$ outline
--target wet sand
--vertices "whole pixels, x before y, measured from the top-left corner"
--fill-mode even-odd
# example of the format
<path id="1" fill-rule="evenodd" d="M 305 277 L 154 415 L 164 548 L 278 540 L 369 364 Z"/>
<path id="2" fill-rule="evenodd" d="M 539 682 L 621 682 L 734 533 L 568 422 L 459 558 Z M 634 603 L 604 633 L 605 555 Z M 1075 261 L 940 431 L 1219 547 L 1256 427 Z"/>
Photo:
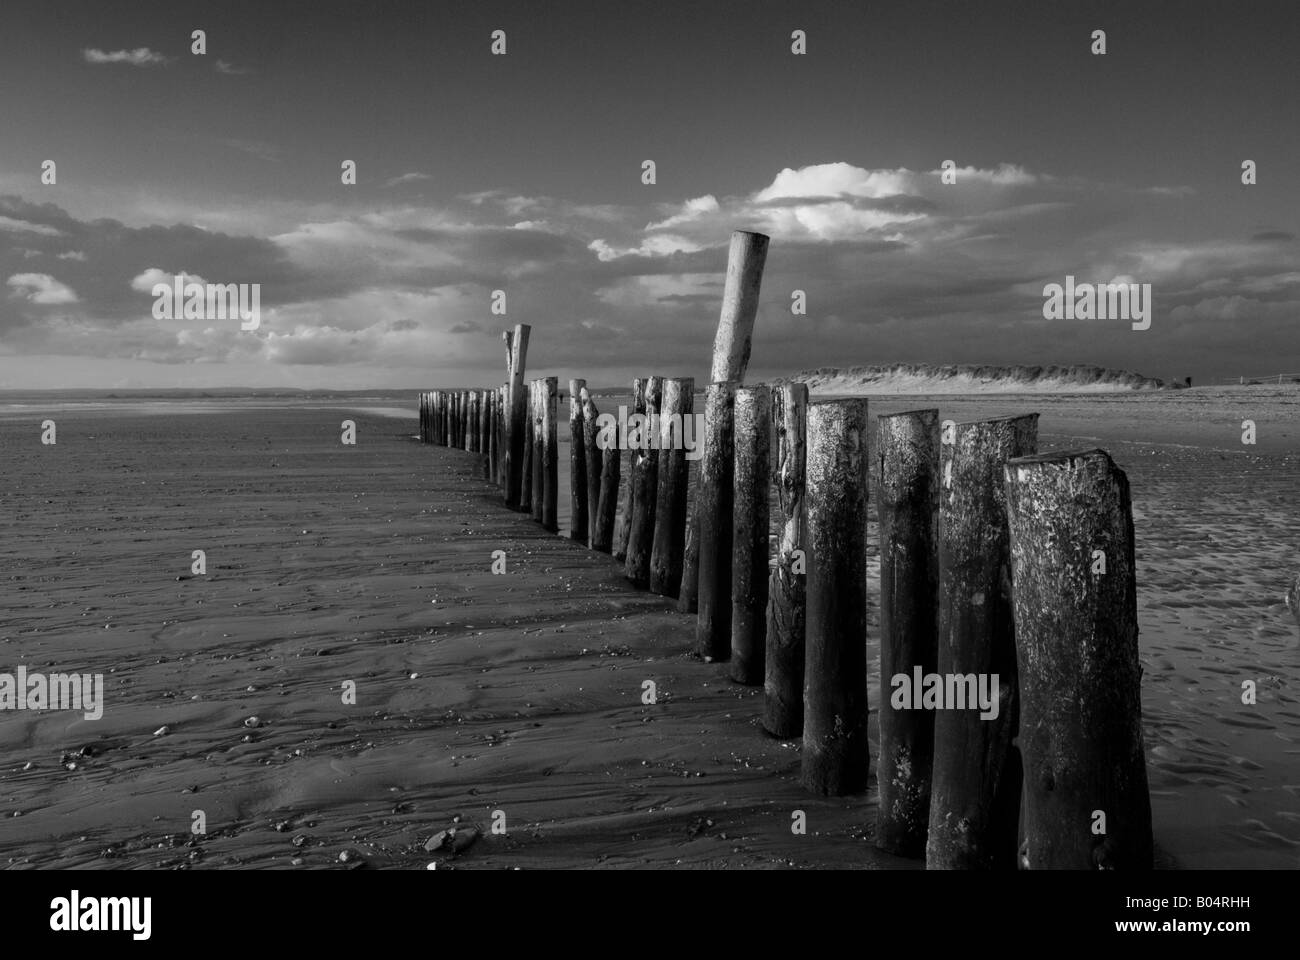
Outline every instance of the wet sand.
<path id="1" fill-rule="evenodd" d="M 458 815 L 487 829 L 503 810 L 507 835 L 488 834 L 446 867 L 919 867 L 873 850 L 874 798 L 814 799 L 797 786 L 798 744 L 769 739 L 759 728 L 760 694 L 691 656 L 695 620 L 625 583 L 618 564 L 505 510 L 471 454 L 416 445 L 413 419 L 286 405 L 221 414 L 125 416 L 109 408 L 58 414 L 58 445 L 39 444 L 39 413 L 0 418 L 7 462 L 0 494 L 10 525 L 0 545 L 8 613 L 0 634 L 0 670 L 104 672 L 108 699 L 102 720 L 53 711 L 0 714 L 0 867 L 426 867 L 423 842 Z M 1281 594 L 1300 563 L 1300 430 L 1293 391 L 1083 398 L 879 398 L 872 413 L 934 405 L 954 420 L 1040 409 L 1042 448 L 1103 445 L 1130 475 L 1135 506 L 1145 728 L 1156 840 L 1167 866 L 1294 867 L 1300 864 L 1300 646 Z M 878 561 L 873 523 L 869 572 L 872 737 L 878 698 Z M 358 447 L 338 443 L 342 416 L 358 421 Z M 1240 419 L 1260 425 L 1256 447 L 1240 445 Z M 189 576 L 193 549 L 207 551 L 208 576 Z M 1240 704 L 1241 679 L 1257 680 L 1259 704 Z M 192 811 L 206 812 L 207 836 L 190 835 Z M 791 834 L 792 811 L 807 812 L 808 835 Z M 507 551 L 507 574 L 489 572 L 495 549 Z M 643 681 L 655 681 L 659 703 L 641 704 Z M 347 680 L 356 682 L 356 706 L 341 702 Z"/>

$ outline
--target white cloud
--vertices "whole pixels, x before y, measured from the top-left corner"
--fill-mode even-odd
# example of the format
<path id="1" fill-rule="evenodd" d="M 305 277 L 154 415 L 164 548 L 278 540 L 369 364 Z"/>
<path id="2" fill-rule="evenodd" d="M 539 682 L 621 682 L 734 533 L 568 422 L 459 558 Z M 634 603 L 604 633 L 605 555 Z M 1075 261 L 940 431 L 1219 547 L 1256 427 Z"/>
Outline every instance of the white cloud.
<path id="1" fill-rule="evenodd" d="M 629 256 L 656 257 L 664 257 L 680 252 L 689 253 L 701 250 L 703 246 L 684 237 L 671 234 L 662 234 L 646 237 L 639 246 L 619 248 L 614 246 L 602 239 L 596 239 L 588 244 L 588 248 L 595 251 L 599 260 L 606 262 Z"/>
<path id="2" fill-rule="evenodd" d="M 83 57 L 87 63 L 98 64 L 123 63 L 133 66 L 142 67 L 168 63 L 169 58 L 146 47 L 140 47 L 130 51 L 124 49 L 109 52 L 91 48 L 82 49 Z"/>
<path id="3" fill-rule="evenodd" d="M 0 230 L 7 230 L 16 232 L 21 231 L 30 232 L 46 236 L 62 236 L 60 231 L 47 225 L 30 223 L 26 221 L 5 216 L 0 216 Z"/>
<path id="4" fill-rule="evenodd" d="M 58 305 L 78 302 L 78 298 L 74 291 L 48 274 L 25 273 L 11 276 L 6 283 L 14 288 L 18 294 L 33 303 L 45 305 Z"/>
<path id="5" fill-rule="evenodd" d="M 170 273 L 152 266 L 131 280 L 130 285 L 132 289 L 146 293 L 151 293 L 155 284 L 173 285 L 175 276 L 179 275 L 182 279 L 182 283 L 196 283 L 206 285 L 207 281 L 197 275 L 191 275 L 184 272 L 177 274 Z"/>
<path id="6" fill-rule="evenodd" d="M 64 260 L 70 260 L 84 262 L 88 259 L 84 252 L 74 250 L 57 254 L 57 259 Z"/>
<path id="7" fill-rule="evenodd" d="M 716 213 L 719 209 L 719 203 L 713 195 L 706 195 L 698 198 L 688 199 L 683 205 L 680 211 L 659 222 L 648 224 L 645 229 L 650 230 L 667 229 L 697 220 L 710 213 Z"/>

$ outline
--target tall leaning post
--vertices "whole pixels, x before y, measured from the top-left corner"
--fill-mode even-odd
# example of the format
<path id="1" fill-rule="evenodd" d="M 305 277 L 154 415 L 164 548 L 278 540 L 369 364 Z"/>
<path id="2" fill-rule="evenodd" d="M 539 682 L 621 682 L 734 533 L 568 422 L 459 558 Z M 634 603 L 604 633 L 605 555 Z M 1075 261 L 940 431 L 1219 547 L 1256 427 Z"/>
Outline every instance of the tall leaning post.
<path id="1" fill-rule="evenodd" d="M 762 686 L 765 678 L 766 616 L 768 586 L 771 413 L 772 399 L 769 386 L 756 386 L 737 389 L 734 407 L 734 448 L 732 575 L 731 652 L 730 669 L 731 679 L 745 685 Z"/>
<path id="2" fill-rule="evenodd" d="M 660 412 L 663 378 L 659 376 L 650 376 L 645 382 L 645 418 L 640 447 L 632 451 L 633 471 L 631 479 L 632 492 L 628 544 L 624 574 L 634 585 L 644 588 L 649 586 L 651 557 L 653 547 L 660 454 L 658 447 L 661 439 Z"/>
<path id="3" fill-rule="evenodd" d="M 585 487 L 587 496 L 586 513 L 588 524 L 588 545 L 595 550 L 598 536 L 599 513 L 603 463 L 603 454 L 599 445 L 598 410 L 585 384 L 580 390 L 580 399 L 582 407 L 582 436 L 577 440 L 583 444 L 586 475 Z"/>
<path id="4" fill-rule="evenodd" d="M 663 381 L 660 414 L 659 455 L 655 510 L 654 533 L 650 565 L 649 589 L 656 594 L 677 597 L 682 579 L 682 566 L 686 527 L 686 510 L 689 470 L 684 443 L 685 431 L 690 430 L 693 440 L 699 440 L 694 431 L 693 408 L 693 378 L 668 378 Z"/>
<path id="5" fill-rule="evenodd" d="M 611 551 L 613 558 L 617 561 L 625 563 L 632 524 L 635 466 L 640 451 L 632 447 L 630 440 L 632 434 L 631 415 L 645 415 L 645 400 L 646 378 L 634 378 L 632 386 L 632 410 L 628 417 L 629 425 L 626 431 L 629 439 L 626 457 L 620 457 L 626 461 L 626 482 L 622 484 L 616 513 Z"/>
<path id="6" fill-rule="evenodd" d="M 696 645 L 698 654 L 707 662 L 728 660 L 731 650 L 731 600 L 732 504 L 734 473 L 733 441 L 734 433 L 733 415 L 737 384 L 733 381 L 710 384 L 706 394 L 704 451 L 698 475 L 696 513 L 698 540 L 698 581 Z"/>
<path id="7" fill-rule="evenodd" d="M 737 386 L 743 383 L 750 356 L 762 277 L 770 238 L 756 232 L 736 231 L 731 235 L 720 316 L 713 350 L 710 383 L 734 382 Z M 698 608 L 700 521 L 698 497 L 692 498 L 685 543 L 682 584 L 679 593 L 678 610 L 684 612 L 696 612 Z"/>
<path id="8" fill-rule="evenodd" d="M 542 455 L 542 499 L 541 522 L 544 529 L 552 533 L 558 533 L 558 377 L 552 376 L 539 380 L 539 431 Z"/>
<path id="9" fill-rule="evenodd" d="M 503 414 L 504 435 L 503 442 L 505 504 L 512 509 L 519 510 L 522 491 L 526 409 L 527 398 L 524 386 L 524 376 L 528 343 L 531 326 L 524 324 L 515 325 L 514 332 L 502 332 L 507 343 L 508 363 L 507 398 Z"/>
<path id="10" fill-rule="evenodd" d="M 1019 745 L 1024 764 L 1024 830 L 1019 865 L 1027 869 L 1152 870 L 1153 839 L 1142 727 L 1133 521 L 1128 479 L 1103 450 L 1090 450 L 1055 453 L 1010 460 L 1004 469 L 1018 656 L 1021 721 Z"/>
<path id="11" fill-rule="evenodd" d="M 805 382 L 792 382 L 774 388 L 773 412 L 777 441 L 776 489 L 781 519 L 781 532 L 768 587 L 763 728 L 775 737 L 790 738 L 802 735 L 805 644 L 805 596 L 806 574 L 805 517 L 806 423 L 809 391 Z"/>
<path id="12" fill-rule="evenodd" d="M 807 614 L 804 723 L 800 781 L 811 793 L 838 796 L 864 792 L 869 780 L 868 705 L 866 641 L 866 569 L 868 486 L 868 405 L 865 398 L 813 403 L 808 407 L 806 496 Z"/>
<path id="13" fill-rule="evenodd" d="M 581 394 L 586 384 L 585 379 L 569 379 L 570 494 L 570 539 L 584 543 L 588 540 L 588 504 L 585 435 L 583 423 L 583 404 Z"/>
<path id="14" fill-rule="evenodd" d="M 938 533 L 939 582 L 937 672 L 942 677 L 972 677 L 977 683 L 945 684 L 964 702 L 936 712 L 930 813 L 926 849 L 926 869 L 1015 870 L 1022 773 L 1020 755 L 1013 742 L 1019 730 L 1015 630 L 1011 604 L 1008 534 L 1002 468 L 1008 460 L 1037 452 L 1037 413 L 946 426 L 941 432 L 941 470 Z M 991 702 L 987 712 L 971 702 L 985 683 Z M 992 696 L 994 676 L 998 681 L 996 701 Z"/>
<path id="15" fill-rule="evenodd" d="M 934 711 L 915 708 L 910 698 L 896 703 L 893 677 L 902 675 L 910 686 L 937 669 L 937 540 L 934 528 L 939 496 L 939 410 L 929 409 L 878 416 L 876 458 L 879 468 L 877 507 L 880 554 L 880 649 L 878 793 L 876 847 L 896 855 L 923 859 L 928 829 L 934 742 Z"/>

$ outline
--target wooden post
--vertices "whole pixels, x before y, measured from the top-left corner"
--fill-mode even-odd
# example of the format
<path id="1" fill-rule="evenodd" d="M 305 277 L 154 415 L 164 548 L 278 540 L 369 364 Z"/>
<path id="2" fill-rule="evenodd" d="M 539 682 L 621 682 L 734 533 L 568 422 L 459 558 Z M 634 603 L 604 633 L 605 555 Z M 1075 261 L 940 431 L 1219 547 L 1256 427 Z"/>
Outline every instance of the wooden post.
<path id="1" fill-rule="evenodd" d="M 686 420 L 693 417 L 693 378 L 670 379 L 663 380 L 660 407 L 659 455 L 657 478 L 653 543 L 650 562 L 649 589 L 656 594 L 677 598 L 681 587 L 689 471 L 684 444 L 684 431 L 690 430 L 693 439 L 699 440 L 692 421 Z"/>
<path id="2" fill-rule="evenodd" d="M 453 448 L 457 447 L 459 416 L 459 391 L 452 391 L 449 398 L 450 402 L 449 412 L 450 416 L 449 431 L 449 446 Z"/>
<path id="3" fill-rule="evenodd" d="M 807 415 L 806 535 L 807 539 L 805 704 L 801 780 L 806 789 L 822 795 L 842 795 L 863 792 L 868 786 L 869 764 L 866 635 L 866 568 L 868 485 L 868 405 L 865 398 L 810 404 Z"/>
<path id="4" fill-rule="evenodd" d="M 769 581 L 766 627 L 765 686 L 763 726 L 771 735 L 788 739 L 802 735 L 806 610 L 805 488 L 808 389 L 805 382 L 791 382 L 775 388 L 773 404 L 778 448 L 776 482 L 778 501 L 782 519 L 781 534 Z"/>
<path id="5" fill-rule="evenodd" d="M 478 390 L 471 390 L 468 395 L 469 405 L 468 403 L 469 413 L 468 419 L 469 429 L 467 440 L 467 450 L 474 453 L 478 452 L 480 409 L 479 405 L 480 395 Z"/>
<path id="6" fill-rule="evenodd" d="M 877 507 L 881 559 L 879 744 L 876 847 L 896 855 L 924 858 L 929 816 L 934 738 L 934 711 L 914 708 L 910 700 L 895 704 L 893 678 L 900 675 L 912 684 L 916 675 L 934 674 L 937 668 L 937 540 L 934 528 L 939 496 L 939 410 L 926 409 L 878 417 L 877 453 L 879 476 Z"/>
<path id="7" fill-rule="evenodd" d="M 631 530 L 633 506 L 634 469 L 638 451 L 633 449 L 626 450 L 627 480 L 622 486 L 615 523 L 611 554 L 618 562 L 625 562 Z M 632 390 L 632 409 L 628 416 L 627 436 L 630 441 L 632 435 L 631 416 L 645 413 L 645 394 L 646 380 L 642 378 L 634 378 Z"/>
<path id="8" fill-rule="evenodd" d="M 697 652 L 707 662 L 728 660 L 731 647 L 731 596 L 732 504 L 734 467 L 733 448 L 733 419 L 736 382 L 710 383 L 706 396 L 705 418 L 706 430 L 704 453 L 700 465 L 697 499 L 697 519 L 699 539 L 697 637 Z"/>
<path id="9" fill-rule="evenodd" d="M 509 332 L 502 333 L 507 342 L 508 360 L 508 378 L 506 403 L 503 412 L 504 434 L 503 441 L 505 504 L 512 509 L 520 509 L 523 481 L 523 462 L 525 446 L 525 428 L 527 397 L 524 387 L 525 362 L 531 326 L 524 324 L 515 326 L 512 336 Z"/>
<path id="10" fill-rule="evenodd" d="M 601 470 L 599 490 L 598 507 L 591 539 L 591 548 L 606 553 L 611 553 L 615 520 L 615 515 L 620 483 L 621 456 L 622 452 L 617 442 L 611 442 L 601 452 Z M 592 436 L 592 444 L 596 445 L 599 434 Z M 590 418 L 594 425 L 595 417 Z"/>
<path id="11" fill-rule="evenodd" d="M 698 474 L 693 492 L 688 489 L 687 500 L 687 514 L 683 547 L 682 575 L 679 587 L 677 609 L 681 613 L 693 614 L 698 612 L 698 572 L 699 550 L 698 501 L 699 493 L 699 476 Z M 700 437 L 699 442 L 704 443 L 704 438 Z"/>
<path id="12" fill-rule="evenodd" d="M 450 434 L 451 408 L 451 395 L 449 391 L 443 391 L 441 397 L 441 444 L 445 447 L 451 445 Z"/>
<path id="13" fill-rule="evenodd" d="M 649 586 L 651 554 L 653 547 L 658 478 L 660 431 L 659 414 L 663 377 L 651 376 L 645 382 L 645 421 L 641 437 L 642 444 L 631 451 L 633 470 L 631 481 L 631 512 L 625 574 L 632 583 L 643 588 Z"/>
<path id="14" fill-rule="evenodd" d="M 472 451 L 473 431 L 473 411 L 472 404 L 473 396 L 472 391 L 462 391 L 462 439 L 461 448 L 468 452 Z"/>
<path id="15" fill-rule="evenodd" d="M 497 392 L 495 388 L 486 392 L 488 414 L 486 423 L 487 437 L 487 453 L 485 473 L 486 478 L 496 483 L 498 473 L 497 454 L 497 405 L 498 397 Z"/>
<path id="16" fill-rule="evenodd" d="M 596 549 L 598 520 L 600 501 L 603 459 L 603 455 L 598 443 L 599 431 L 598 420 L 599 414 L 587 388 L 583 386 L 580 391 L 580 398 L 582 406 L 582 434 L 581 441 L 584 447 L 584 460 L 586 472 L 586 483 L 588 530 L 588 545 Z"/>
<path id="17" fill-rule="evenodd" d="M 523 449 L 521 465 L 521 492 L 519 504 L 520 511 L 532 515 L 534 490 L 533 479 L 533 459 L 535 438 L 534 413 L 535 385 L 531 381 L 526 385 L 524 405 L 524 410 L 519 429 L 523 435 Z M 541 490 L 537 490 L 537 495 L 540 499 Z"/>
<path id="18" fill-rule="evenodd" d="M 749 360 L 762 276 L 770 238 L 760 233 L 736 231 L 731 236 L 720 319 L 715 338 L 711 382 L 743 381 Z"/>
<path id="19" fill-rule="evenodd" d="M 479 447 L 483 468 L 483 479 L 492 481 L 494 474 L 492 461 L 493 441 L 493 409 L 494 391 L 482 390 L 479 393 L 480 408 Z"/>
<path id="20" fill-rule="evenodd" d="M 496 457 L 498 486 L 504 491 L 506 486 L 506 455 L 505 451 L 506 423 L 509 415 L 508 404 L 508 384 L 503 384 L 497 388 L 497 401 L 495 422 L 497 453 Z"/>
<path id="21" fill-rule="evenodd" d="M 926 852 L 927 869 L 1015 869 L 1022 762 L 1013 744 L 1018 724 L 1015 635 L 1011 606 L 1007 525 L 1002 466 L 1010 459 L 1035 453 L 1038 414 L 1029 415 L 950 425 L 951 436 L 942 435 L 938 549 L 939 567 L 939 610 L 937 672 L 947 687 L 966 701 L 964 710 L 951 703 L 936 711 L 931 803 Z M 999 679 L 995 716 L 969 703 L 983 685 L 991 695 L 994 675 Z"/>
<path id="22" fill-rule="evenodd" d="M 539 442 L 541 446 L 542 483 L 541 522 L 544 529 L 552 533 L 558 533 L 558 431 L 557 416 L 558 394 L 558 377 L 551 376 L 538 381 L 540 415 L 539 420 Z"/>
<path id="23" fill-rule="evenodd" d="M 543 380 L 537 379 L 532 382 L 532 414 L 533 434 L 531 460 L 531 485 L 532 493 L 531 512 L 533 520 L 539 523 L 543 522 L 546 491 L 545 486 L 545 453 Z"/>
<path id="24" fill-rule="evenodd" d="M 768 386 L 737 389 L 734 404 L 734 450 L 731 646 L 730 674 L 733 681 L 752 686 L 763 685 L 765 676 L 766 616 L 768 586 L 771 413 L 772 397 Z"/>
<path id="25" fill-rule="evenodd" d="M 570 504 L 570 539 L 585 543 L 588 539 L 588 505 L 585 436 L 583 422 L 583 402 L 581 394 L 585 389 L 586 380 L 582 379 L 569 379 Z"/>
<path id="26" fill-rule="evenodd" d="M 1021 709 L 1019 747 L 1024 763 L 1024 838 L 1020 863 L 1029 869 L 1150 870 L 1154 867 L 1151 815 L 1143 744 L 1133 528 L 1129 483 L 1124 472 L 1101 450 L 1055 453 L 1010 460 L 1004 468 Z"/>

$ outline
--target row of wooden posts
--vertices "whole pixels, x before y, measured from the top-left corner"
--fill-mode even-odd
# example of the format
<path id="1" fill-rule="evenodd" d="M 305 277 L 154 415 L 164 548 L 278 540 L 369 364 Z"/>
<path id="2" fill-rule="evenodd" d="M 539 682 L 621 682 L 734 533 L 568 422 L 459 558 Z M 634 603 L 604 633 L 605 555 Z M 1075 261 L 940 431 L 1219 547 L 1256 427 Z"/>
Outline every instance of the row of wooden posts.
<path id="1" fill-rule="evenodd" d="M 631 582 L 676 599 L 680 611 L 696 614 L 696 648 L 705 661 L 728 661 L 732 680 L 764 687 L 763 727 L 778 738 L 802 737 L 801 781 L 824 796 L 860 793 L 868 787 L 867 545 L 870 457 L 874 454 L 880 554 L 880 653 L 877 847 L 942 869 L 1055 868 L 1150 868 L 1153 851 L 1140 712 L 1133 531 L 1127 478 L 1102 450 L 1037 454 L 1037 414 L 966 423 L 940 422 L 938 409 L 882 415 L 872 431 L 866 398 L 812 402 L 802 382 L 742 387 L 766 238 L 738 233 L 733 240 L 710 385 L 705 390 L 703 451 L 693 497 L 688 499 L 688 464 L 670 414 L 692 415 L 695 397 L 691 378 L 642 377 L 633 382 L 632 412 L 664 415 L 661 449 L 631 451 L 629 479 L 619 500 L 621 450 L 597 446 L 596 406 L 584 380 L 569 381 L 571 537 L 620 559 Z M 505 334 L 510 378 L 497 390 L 422 393 L 421 438 L 484 454 L 484 475 L 501 485 L 507 504 L 557 531 L 557 378 L 522 381 L 529 327 Z M 916 684 L 929 677 L 998 678 L 996 711 L 940 703 L 936 709 L 894 706 L 897 676 Z M 769 494 L 774 484 L 780 530 L 774 558 L 769 545 Z"/>

